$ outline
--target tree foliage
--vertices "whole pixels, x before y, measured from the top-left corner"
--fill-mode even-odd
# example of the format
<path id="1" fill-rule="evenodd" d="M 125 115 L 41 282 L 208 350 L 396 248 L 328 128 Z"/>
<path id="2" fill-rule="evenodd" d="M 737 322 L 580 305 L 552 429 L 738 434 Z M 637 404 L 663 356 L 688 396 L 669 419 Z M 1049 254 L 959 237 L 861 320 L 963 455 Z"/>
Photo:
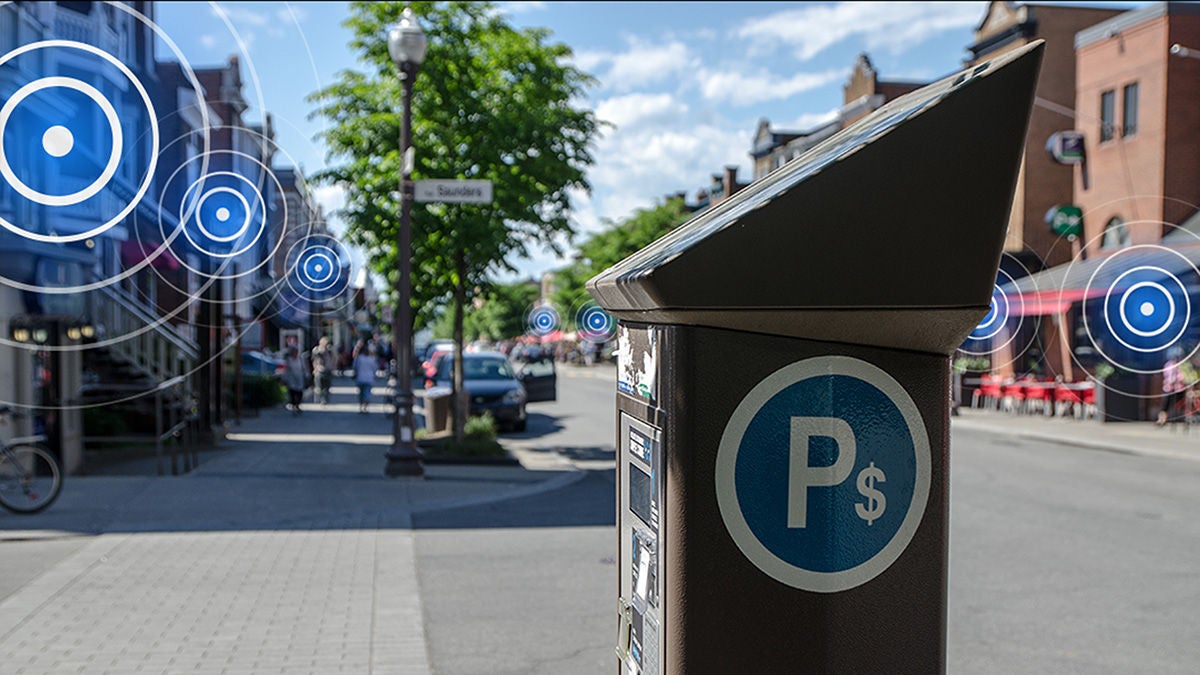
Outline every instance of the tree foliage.
<path id="1" fill-rule="evenodd" d="M 653 242 L 688 220 L 691 214 L 685 209 L 682 199 L 672 199 L 655 207 L 639 210 L 624 220 L 614 224 L 610 222 L 607 228 L 592 235 L 579 246 L 579 254 L 573 263 L 555 272 L 555 289 L 551 300 L 562 312 L 577 307 L 591 298 L 585 287 L 588 280 Z"/>
<path id="2" fill-rule="evenodd" d="M 494 197 L 491 204 L 414 204 L 413 209 L 413 307 L 424 320 L 457 289 L 470 290 L 485 285 L 490 272 L 514 269 L 514 260 L 529 256 L 530 246 L 541 245 L 560 253 L 559 242 L 571 234 L 569 190 L 589 188 L 584 171 L 593 162 L 590 145 L 599 127 L 593 113 L 578 106 L 593 78 L 567 63 L 570 48 L 550 41 L 545 29 L 515 29 L 488 3 L 444 3 L 416 2 L 411 5 L 429 39 L 427 54 L 414 83 L 413 114 L 414 178 L 491 179 Z M 373 267 L 393 285 L 396 280 L 395 240 L 399 217 L 398 186 L 401 164 L 398 142 L 401 122 L 401 83 L 386 46 L 387 29 L 396 22 L 405 4 L 356 2 L 346 23 L 354 35 L 350 46 L 359 56 L 363 71 L 342 71 L 335 82 L 311 95 L 315 115 L 328 123 L 321 135 L 327 144 L 331 167 L 313 177 L 319 182 L 340 184 L 346 191 L 346 205 L 342 213 L 350 241 L 368 251 Z"/>
<path id="3" fill-rule="evenodd" d="M 493 342 L 521 335 L 527 332 L 526 316 L 540 295 L 540 287 L 536 282 L 528 281 L 509 284 L 499 284 L 483 290 L 476 298 L 474 307 L 464 315 L 464 340 L 469 341 L 485 339 Z M 453 334 L 453 321 L 452 308 L 446 308 L 433 324 L 434 338 L 450 338 Z"/>
<path id="4" fill-rule="evenodd" d="M 489 2 L 415 2 L 410 5 L 426 32 L 429 47 L 413 86 L 412 104 L 414 163 L 412 178 L 487 179 L 494 185 L 491 204 L 416 204 L 412 210 L 413 307 L 419 320 L 429 320 L 434 308 L 449 298 L 456 316 L 455 437 L 461 441 L 466 403 L 462 391 L 462 316 L 476 288 L 485 287 L 491 272 L 514 269 L 513 259 L 528 257 L 531 245 L 540 245 L 561 254 L 560 242 L 574 232 L 569 218 L 571 189 L 589 190 L 584 171 L 592 164 L 591 144 L 599 126 L 593 113 L 578 106 L 593 78 L 568 63 L 571 52 L 565 45 L 550 42 L 548 30 L 512 28 Z M 311 95 L 315 115 L 329 123 L 321 135 L 329 149 L 331 168 L 314 176 L 317 181 L 342 185 L 346 191 L 345 220 L 350 241 L 366 248 L 376 271 L 394 288 L 397 278 L 396 238 L 400 209 L 398 203 L 402 159 L 398 141 L 403 121 L 403 85 L 387 49 L 387 31 L 398 19 L 406 4 L 354 2 L 346 25 L 354 33 L 350 45 L 365 70 L 342 72 L 332 84 Z"/>

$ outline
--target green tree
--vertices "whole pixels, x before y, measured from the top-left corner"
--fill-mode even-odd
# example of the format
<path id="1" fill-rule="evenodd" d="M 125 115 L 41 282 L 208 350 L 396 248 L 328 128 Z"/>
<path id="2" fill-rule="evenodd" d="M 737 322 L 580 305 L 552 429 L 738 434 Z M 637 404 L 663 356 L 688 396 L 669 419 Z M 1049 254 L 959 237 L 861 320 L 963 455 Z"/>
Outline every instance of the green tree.
<path id="1" fill-rule="evenodd" d="M 514 260 L 528 256 L 530 246 L 539 244 L 561 254 L 560 241 L 571 236 L 569 191 L 590 188 L 585 177 L 598 124 L 592 112 L 578 106 L 593 78 L 567 63 L 571 49 L 551 41 L 545 29 L 515 29 L 488 3 L 414 3 L 410 5 L 422 24 L 429 42 L 426 58 L 415 81 L 413 99 L 414 178 L 491 179 L 494 197 L 491 204 L 416 204 L 413 209 L 413 308 L 419 322 L 429 321 L 436 307 L 448 301 L 455 309 L 455 337 L 461 347 L 463 310 L 493 272 L 513 269 Z M 343 214 L 349 240 L 370 252 L 372 266 L 394 286 L 396 279 L 395 235 L 398 224 L 398 180 L 401 164 L 398 142 L 401 120 L 401 83 L 386 46 L 387 28 L 396 22 L 405 4 L 354 2 L 346 25 L 354 32 L 351 44 L 365 71 L 343 71 L 335 82 L 309 97 L 317 107 L 313 114 L 329 123 L 321 135 L 329 147 L 330 168 L 315 176 L 316 181 L 343 185 L 347 196 Z M 461 391 L 461 348 L 455 366 L 456 391 Z M 460 441 L 465 415 L 456 414 L 455 433 Z M 456 411 L 466 408 L 461 396 Z"/>
<path id="2" fill-rule="evenodd" d="M 579 246 L 577 257 L 573 263 L 555 272 L 555 290 L 550 299 L 563 313 L 575 308 L 591 299 L 585 287 L 588 280 L 663 236 L 688 220 L 690 215 L 681 199 L 672 199 L 657 206 L 639 210 L 624 220 L 617 223 L 609 223 L 607 228 L 592 235 Z"/>
<path id="3" fill-rule="evenodd" d="M 480 339 L 496 341 L 524 334 L 527 330 L 526 316 L 540 295 L 540 287 L 534 280 L 509 284 L 497 284 L 482 290 L 476 296 L 473 309 L 464 316 L 463 327 L 464 340 L 469 341 Z M 436 338 L 449 338 L 453 336 L 454 326 L 454 313 L 452 307 L 445 307 L 434 322 L 432 328 Z"/>

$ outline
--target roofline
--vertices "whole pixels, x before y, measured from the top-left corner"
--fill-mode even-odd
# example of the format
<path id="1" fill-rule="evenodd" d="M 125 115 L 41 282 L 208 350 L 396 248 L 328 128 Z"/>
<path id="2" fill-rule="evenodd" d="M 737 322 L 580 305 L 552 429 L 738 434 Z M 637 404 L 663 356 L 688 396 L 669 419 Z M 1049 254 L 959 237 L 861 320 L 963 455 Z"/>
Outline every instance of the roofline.
<path id="1" fill-rule="evenodd" d="M 1074 43 L 1076 50 L 1112 36 L 1123 31 L 1160 17 L 1171 15 L 1200 15 L 1200 4 L 1177 2 L 1158 2 L 1141 8 L 1130 10 L 1076 33 Z"/>

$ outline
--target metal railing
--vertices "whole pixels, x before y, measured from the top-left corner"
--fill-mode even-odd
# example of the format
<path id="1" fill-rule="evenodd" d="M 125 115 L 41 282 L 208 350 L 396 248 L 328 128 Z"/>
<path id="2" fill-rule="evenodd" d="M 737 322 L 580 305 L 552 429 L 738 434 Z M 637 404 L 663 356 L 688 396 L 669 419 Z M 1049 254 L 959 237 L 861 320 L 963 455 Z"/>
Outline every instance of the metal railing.
<path id="1" fill-rule="evenodd" d="M 88 313 L 103 344 L 153 378 L 164 381 L 184 376 L 194 370 L 199 359 L 199 348 L 193 341 L 182 335 L 168 323 L 155 316 L 131 295 L 113 286 L 107 286 L 88 294 Z"/>

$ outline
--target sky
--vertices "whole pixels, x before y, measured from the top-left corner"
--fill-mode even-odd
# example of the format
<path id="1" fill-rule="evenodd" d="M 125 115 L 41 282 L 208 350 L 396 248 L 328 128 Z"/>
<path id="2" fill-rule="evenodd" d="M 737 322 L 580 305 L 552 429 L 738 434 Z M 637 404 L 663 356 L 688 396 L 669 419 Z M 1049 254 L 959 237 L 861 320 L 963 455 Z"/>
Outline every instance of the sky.
<path id="1" fill-rule="evenodd" d="M 611 126 L 598 138 L 588 178 L 592 192 L 572 195 L 577 240 L 663 200 L 663 196 L 685 190 L 690 199 L 726 166 L 738 166 L 741 182 L 752 180 L 751 141 L 760 119 L 766 118 L 774 129 L 803 131 L 821 124 L 842 104 L 843 89 L 859 53 L 866 53 L 882 80 L 931 81 L 960 70 L 987 2 L 796 2 L 507 2 L 496 5 L 514 26 L 549 28 L 552 40 L 571 47 L 574 64 L 597 79 L 583 102 Z M 160 46 L 159 59 L 182 57 L 195 68 L 217 66 L 236 53 L 241 59 L 251 122 L 260 120 L 263 109 L 271 113 L 282 152 L 275 164 L 299 166 L 309 175 L 327 164 L 325 153 L 317 138 L 323 122 L 309 119 L 308 94 L 335 80 L 339 71 L 360 68 L 347 44 L 351 33 L 341 25 L 349 11 L 347 2 L 161 2 L 157 8 L 157 23 L 174 46 Z M 533 258 L 513 261 L 519 274 L 499 276 L 501 281 L 540 275 L 570 262 L 535 248 Z M 330 211 L 342 204 L 339 189 L 318 186 L 314 197 Z M 1090 2 L 1086 6 L 1136 7 L 1138 2 Z"/>

